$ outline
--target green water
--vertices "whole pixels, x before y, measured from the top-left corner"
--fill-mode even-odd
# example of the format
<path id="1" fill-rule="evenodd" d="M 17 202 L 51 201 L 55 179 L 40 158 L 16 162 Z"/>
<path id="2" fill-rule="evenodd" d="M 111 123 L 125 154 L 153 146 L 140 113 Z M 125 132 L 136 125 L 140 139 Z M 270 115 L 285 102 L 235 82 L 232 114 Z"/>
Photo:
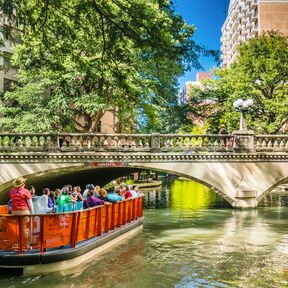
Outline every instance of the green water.
<path id="1" fill-rule="evenodd" d="M 16 277 L 0 276 L 1 283 L 0 287 L 74 287 L 125 287 L 129 288 L 156 287 L 246 287 L 265 287 L 269 288 L 288 287 L 288 207 L 268 207 L 247 211 L 238 211 L 227 208 L 221 208 L 223 202 L 210 190 L 192 181 L 175 181 L 170 185 L 164 186 L 162 190 L 146 192 L 145 203 L 148 207 L 163 207 L 158 209 L 146 209 L 144 230 L 134 237 L 82 266 L 69 271 L 54 273 L 46 276 Z"/>

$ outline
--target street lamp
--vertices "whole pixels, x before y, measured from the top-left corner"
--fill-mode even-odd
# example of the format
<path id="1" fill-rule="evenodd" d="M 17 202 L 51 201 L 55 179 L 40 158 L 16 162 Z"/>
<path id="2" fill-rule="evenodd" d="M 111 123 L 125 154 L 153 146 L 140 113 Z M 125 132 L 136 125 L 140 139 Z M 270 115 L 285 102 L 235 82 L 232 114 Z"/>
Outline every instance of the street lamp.
<path id="1" fill-rule="evenodd" d="M 245 114 L 253 104 L 253 100 L 251 99 L 249 99 L 245 101 L 242 99 L 237 99 L 237 100 L 233 102 L 233 106 L 236 110 L 237 111 L 241 113 L 240 120 L 240 131 L 243 130 L 247 130 L 246 118 Z"/>

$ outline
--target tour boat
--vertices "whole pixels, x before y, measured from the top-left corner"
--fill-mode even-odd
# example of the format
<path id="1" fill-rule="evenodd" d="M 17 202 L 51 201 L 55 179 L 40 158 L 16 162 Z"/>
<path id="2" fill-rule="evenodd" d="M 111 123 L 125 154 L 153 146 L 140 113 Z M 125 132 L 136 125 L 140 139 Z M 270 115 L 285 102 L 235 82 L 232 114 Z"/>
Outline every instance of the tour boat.
<path id="1" fill-rule="evenodd" d="M 143 228 L 143 204 L 142 197 L 138 197 L 122 201 L 115 204 L 99 206 L 83 210 L 78 210 L 70 212 L 44 214 L 22 215 L 15 215 L 9 214 L 8 205 L 0 206 L 0 269 L 15 269 L 23 275 L 43 274 L 73 268 L 87 261 L 104 250 L 116 244 L 121 240 L 133 235 Z"/>

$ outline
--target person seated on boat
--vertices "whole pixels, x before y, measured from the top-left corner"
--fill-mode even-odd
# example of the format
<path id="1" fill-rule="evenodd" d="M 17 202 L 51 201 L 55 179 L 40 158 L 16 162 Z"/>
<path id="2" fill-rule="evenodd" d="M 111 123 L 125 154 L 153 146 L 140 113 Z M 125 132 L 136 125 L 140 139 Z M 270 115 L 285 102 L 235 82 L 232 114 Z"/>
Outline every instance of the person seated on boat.
<path id="1" fill-rule="evenodd" d="M 62 205 L 73 202 L 73 203 L 77 202 L 71 198 L 68 194 L 68 189 L 65 185 L 61 190 L 61 194 L 58 197 L 56 203 L 57 201 L 57 205 Z"/>
<path id="2" fill-rule="evenodd" d="M 135 198 L 139 196 L 138 194 L 139 190 L 139 189 L 138 185 L 133 185 L 131 191 L 130 189 L 130 193 L 131 193 L 133 198 Z"/>
<path id="3" fill-rule="evenodd" d="M 107 191 L 103 188 L 100 188 L 99 193 L 99 197 L 98 198 L 105 201 L 108 201 L 107 195 L 108 195 Z"/>
<path id="4" fill-rule="evenodd" d="M 115 189 L 115 191 L 110 191 L 107 195 L 107 200 L 112 203 L 116 203 L 125 199 L 121 194 L 121 188 L 120 186 L 116 186 Z"/>
<path id="5" fill-rule="evenodd" d="M 83 209 L 86 209 L 106 204 L 110 204 L 110 203 L 98 198 L 94 196 L 94 188 L 88 191 L 88 195 L 87 199 L 84 200 L 83 205 Z"/>
<path id="6" fill-rule="evenodd" d="M 35 195 L 36 191 L 34 186 L 29 186 L 28 189 L 33 199 L 34 196 L 35 198 Z"/>
<path id="7" fill-rule="evenodd" d="M 89 190 L 93 189 L 94 191 L 95 188 L 93 184 L 88 184 L 87 183 L 86 188 L 83 193 L 83 195 L 82 195 L 84 200 L 87 199 Z"/>
<path id="8" fill-rule="evenodd" d="M 46 213 L 51 213 L 54 209 L 54 205 L 53 200 L 49 197 L 50 195 L 50 189 L 48 188 L 44 188 L 43 191 L 43 195 L 46 196 Z"/>
<path id="9" fill-rule="evenodd" d="M 123 191 L 125 199 L 128 199 L 133 197 L 131 191 L 130 193 L 130 189 L 129 185 L 126 185 L 125 190 Z"/>
<path id="10" fill-rule="evenodd" d="M 73 190 L 72 195 L 76 200 L 77 201 L 84 201 L 84 199 L 81 193 L 81 187 L 79 186 L 75 186 L 77 187 L 73 187 Z"/>
<path id="11" fill-rule="evenodd" d="M 66 186 L 67 187 L 68 191 L 68 195 L 71 195 L 73 191 L 73 189 L 72 185 L 68 184 L 64 186 Z"/>
<path id="12" fill-rule="evenodd" d="M 11 213 L 16 215 L 33 214 L 34 212 L 34 207 L 33 205 L 31 193 L 30 194 L 29 190 L 25 189 L 25 185 L 26 179 L 22 177 L 17 177 L 13 182 L 13 187 L 10 191 L 10 199 L 12 200 L 11 205 Z"/>
<path id="13" fill-rule="evenodd" d="M 55 207 L 56 203 L 56 198 L 57 200 L 56 195 L 54 191 L 50 191 L 50 195 L 48 197 L 52 199 L 50 200 L 53 204 L 53 207 Z"/>
<path id="14" fill-rule="evenodd" d="M 100 186 L 95 186 L 94 195 L 95 197 L 99 197 L 99 193 L 101 188 Z"/>
<path id="15" fill-rule="evenodd" d="M 54 190 L 56 198 L 56 203 L 58 198 L 61 194 L 61 190 L 57 188 L 56 190 L 55 188 L 55 192 Z"/>
<path id="16" fill-rule="evenodd" d="M 66 186 L 68 190 L 68 194 L 71 199 L 74 201 L 72 202 L 77 202 L 77 197 L 74 196 L 73 191 L 74 193 L 72 185 L 68 184 L 66 185 L 64 186 Z"/>

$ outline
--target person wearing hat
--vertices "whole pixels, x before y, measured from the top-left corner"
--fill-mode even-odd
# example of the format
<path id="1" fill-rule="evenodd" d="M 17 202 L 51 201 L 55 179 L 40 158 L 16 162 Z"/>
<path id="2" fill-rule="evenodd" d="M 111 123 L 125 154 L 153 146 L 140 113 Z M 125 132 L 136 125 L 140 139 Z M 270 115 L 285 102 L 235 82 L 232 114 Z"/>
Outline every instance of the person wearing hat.
<path id="1" fill-rule="evenodd" d="M 93 192 L 95 188 L 93 184 L 88 184 L 87 183 L 86 188 L 83 193 L 83 196 L 84 200 L 88 198 L 88 194 L 89 190 L 93 190 Z"/>
<path id="2" fill-rule="evenodd" d="M 34 207 L 33 205 L 31 193 L 30 194 L 29 190 L 25 189 L 25 185 L 26 179 L 22 177 L 17 177 L 13 182 L 13 187 L 10 191 L 10 199 L 12 200 L 11 209 L 11 213 L 13 214 L 20 215 L 33 214 L 34 212 Z"/>

